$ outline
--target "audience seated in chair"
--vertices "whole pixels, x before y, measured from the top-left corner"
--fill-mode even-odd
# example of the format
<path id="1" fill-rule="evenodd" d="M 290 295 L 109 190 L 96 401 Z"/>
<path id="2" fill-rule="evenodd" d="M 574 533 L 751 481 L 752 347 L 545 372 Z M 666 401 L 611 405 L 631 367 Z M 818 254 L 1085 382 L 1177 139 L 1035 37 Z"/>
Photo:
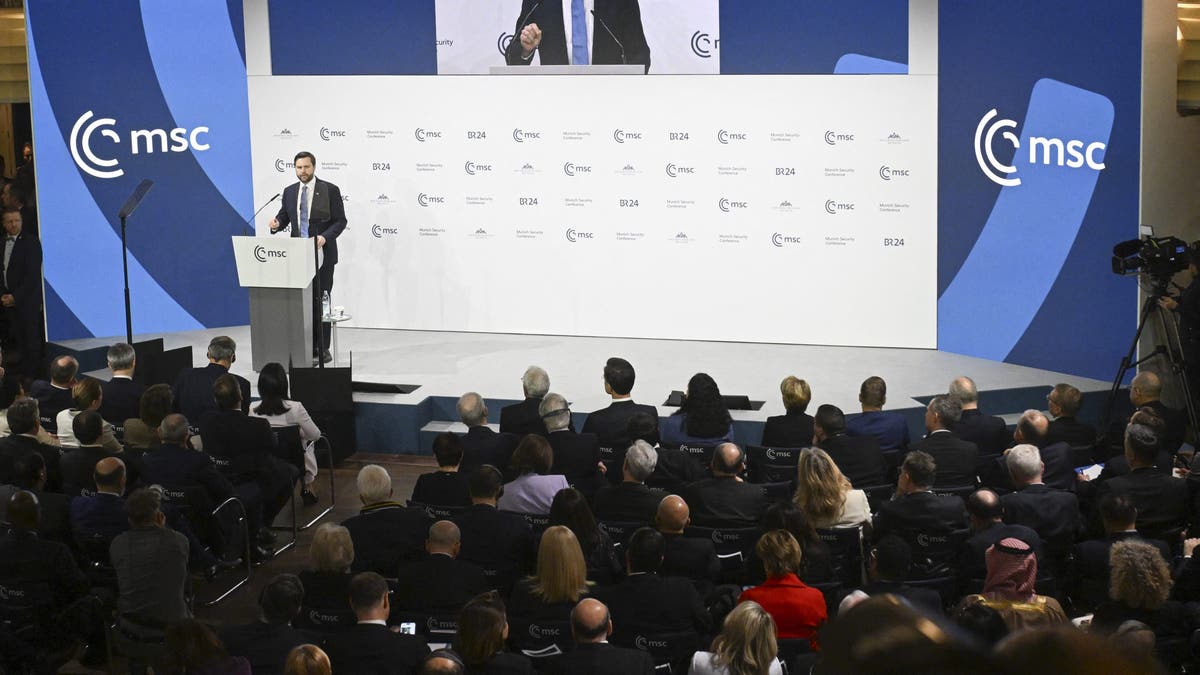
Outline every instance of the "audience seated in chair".
<path id="1" fill-rule="evenodd" d="M 1011 437 L 1002 418 L 984 414 L 978 407 L 978 391 L 975 383 L 971 378 L 963 376 L 955 379 L 951 382 L 948 395 L 960 403 L 962 410 L 961 417 L 951 430 L 961 439 L 975 444 L 981 456 L 996 455 L 1002 452 L 1009 444 Z"/>
<path id="2" fill-rule="evenodd" d="M 283 675 L 332 675 L 332 667 L 327 654 L 319 647 L 313 644 L 302 644 L 292 649 L 286 657 Z"/>
<path id="3" fill-rule="evenodd" d="M 606 468 L 600 460 L 599 440 L 593 433 L 577 433 L 571 429 L 571 414 L 568 402 L 559 394 L 547 392 L 539 408 L 553 454 L 553 473 L 564 475 L 568 483 L 581 491 L 590 499 L 601 485 Z"/>
<path id="4" fill-rule="evenodd" d="M 657 458 L 654 470 L 645 482 L 647 486 L 662 490 L 667 493 L 679 493 L 687 485 L 703 477 L 703 471 L 689 453 L 677 448 L 667 448 L 659 445 L 658 417 L 642 412 L 637 412 L 630 417 L 627 432 L 634 443 L 640 439 L 656 450 Z"/>
<path id="5" fill-rule="evenodd" d="M 1108 599 L 1097 607 L 1091 623 L 1092 630 L 1103 635 L 1112 634 L 1124 621 L 1137 620 L 1149 626 L 1159 638 L 1190 636 L 1197 627 L 1196 613 L 1179 602 L 1170 599 L 1173 584 L 1170 570 L 1159 549 L 1148 542 L 1132 539 L 1114 543 L 1109 550 L 1110 578 Z"/>
<path id="6" fill-rule="evenodd" d="M 591 585 L 587 580 L 586 564 L 578 540 L 568 527 L 562 526 L 551 526 L 543 533 L 539 547 L 535 574 L 517 581 L 507 601 L 509 613 L 525 622 L 566 622 L 571 611 L 580 598 L 591 594 Z"/>
<path id="7" fill-rule="evenodd" d="M 548 375 L 545 370 L 537 366 L 528 366 L 521 379 L 524 398 L 522 402 L 502 408 L 500 416 L 500 432 L 522 436 L 530 434 L 546 435 L 546 429 L 543 423 L 540 408 L 543 398 L 549 390 L 550 383 Z"/>
<path id="8" fill-rule="evenodd" d="M 259 597 L 257 619 L 250 623 L 226 626 L 219 633 L 228 655 L 246 658 L 255 675 L 277 675 L 283 672 L 284 665 L 290 652 L 297 647 L 315 640 L 314 636 L 291 626 L 291 622 L 297 617 L 303 604 L 305 589 L 297 575 L 286 573 L 275 576 L 262 590 Z"/>
<path id="9" fill-rule="evenodd" d="M 302 613 L 303 625 L 324 628 L 338 628 L 350 623 L 351 608 L 348 604 L 352 565 L 356 557 L 353 541 L 347 528 L 330 523 L 324 523 L 317 528 L 310 545 L 309 558 L 312 569 L 301 571 L 298 575 L 305 591 L 303 605 L 308 615 Z"/>
<path id="10" fill-rule="evenodd" d="M 721 443 L 732 441 L 733 434 L 732 419 L 715 381 L 707 373 L 696 373 L 688 382 L 686 395 L 678 411 L 660 422 L 661 444 L 671 447 L 687 445 L 714 446 Z"/>
<path id="11" fill-rule="evenodd" d="M 1055 385 L 1047 396 L 1048 411 L 1054 419 L 1050 421 L 1046 441 L 1050 443 L 1065 442 L 1074 447 L 1093 446 L 1097 440 L 1097 430 L 1090 425 L 1078 421 L 1077 416 L 1082 406 L 1082 395 L 1079 389 L 1069 384 L 1060 383 Z"/>
<path id="12" fill-rule="evenodd" d="M 351 572 L 373 571 L 392 578 L 402 565 L 424 557 L 424 544 L 432 519 L 421 509 L 405 507 L 392 499 L 394 494 L 390 474 L 382 466 L 370 464 L 359 470 L 356 481 L 360 500 L 363 506 L 358 515 L 346 519 L 342 524 L 349 533 L 354 543 L 355 557 Z"/>
<path id="13" fill-rule="evenodd" d="M 1024 525 L 1037 532 L 1051 557 L 1059 558 L 1067 553 L 1082 529 L 1082 524 L 1077 498 L 1073 493 L 1047 486 L 1042 479 L 1043 463 L 1038 449 L 1034 445 L 1022 444 L 1010 449 L 1005 455 L 1004 459 L 1013 484 L 1017 491 L 1003 496 L 1001 500 L 1005 523 Z"/>
<path id="14" fill-rule="evenodd" d="M 859 401 L 862 413 L 847 420 L 847 434 L 856 437 L 873 437 L 883 451 L 907 451 L 909 446 L 909 425 L 902 414 L 882 410 L 886 400 L 886 383 L 881 377 L 874 376 L 866 378 L 860 387 Z"/>
<path id="15" fill-rule="evenodd" d="M 398 571 L 395 598 L 396 605 L 399 610 L 448 615 L 458 613 L 469 600 L 487 589 L 489 585 L 482 568 L 475 564 L 457 559 L 461 548 L 461 532 L 453 522 L 442 520 L 434 523 L 430 526 L 425 545 L 428 557 L 402 566 Z"/>
<path id="16" fill-rule="evenodd" d="M 29 396 L 37 401 L 42 417 L 49 421 L 48 424 L 53 425 L 61 411 L 71 408 L 74 404 L 72 390 L 77 382 L 79 363 L 73 356 L 65 355 L 57 358 L 52 362 L 49 372 L 50 380 L 35 380 L 28 390 Z M 52 427 L 49 431 L 54 432 Z"/>
<path id="17" fill-rule="evenodd" d="M 1137 512 L 1137 529 L 1147 536 L 1155 537 L 1167 531 L 1180 528 L 1187 524 L 1191 514 L 1191 504 L 1186 480 L 1155 470 L 1154 466 L 1160 442 L 1158 436 L 1150 427 L 1140 424 L 1131 424 L 1125 429 L 1124 442 L 1124 455 L 1131 469 L 1127 475 L 1115 477 L 1102 484 L 1099 491 L 1100 498 L 1107 494 L 1130 494 Z"/>
<path id="18" fill-rule="evenodd" d="M 873 522 L 873 535 L 877 540 L 886 534 L 895 533 L 913 547 L 919 538 L 947 537 L 953 532 L 965 530 L 968 524 L 963 500 L 956 496 L 941 496 L 933 494 L 931 489 L 936 480 L 937 465 L 929 454 L 919 451 L 912 451 L 907 454 L 901 468 L 899 481 L 894 499 L 880 505 Z M 914 571 L 919 572 L 932 571 L 950 561 L 921 560 Z"/>
<path id="19" fill-rule="evenodd" d="M 93 477 L 96 489 L 93 495 L 75 498 L 70 504 L 71 529 L 77 542 L 97 536 L 109 541 L 130 527 L 124 509 L 124 496 L 126 485 L 126 469 L 122 459 L 115 457 L 109 457 L 96 462 L 93 473 Z"/>
<path id="20" fill-rule="evenodd" d="M 433 452 L 438 464 L 438 470 L 420 475 L 414 487 L 411 501 L 429 505 L 462 508 L 469 506 L 470 499 L 467 473 L 461 470 L 464 453 L 459 437 L 449 432 L 443 432 L 436 437 L 433 444 Z"/>
<path id="21" fill-rule="evenodd" d="M 721 631 L 712 642 L 711 651 L 697 651 L 692 658 L 689 673 L 696 675 L 732 675 L 742 673 L 764 673 L 768 675 L 783 675 L 784 670 L 777 657 L 778 651 L 775 623 L 770 614 L 754 601 L 747 600 L 740 603 L 726 616 Z"/>
<path id="22" fill-rule="evenodd" d="M 533 535 L 529 523 L 520 514 L 498 511 L 496 504 L 503 490 L 503 476 L 498 469 L 489 465 L 483 465 L 473 470 L 469 478 L 472 506 L 452 519 L 461 531 L 463 544 L 460 550 L 459 559 L 477 564 L 483 568 L 491 586 L 507 593 L 518 577 L 528 572 L 533 545 Z"/>
<path id="23" fill-rule="evenodd" d="M 962 413 L 961 403 L 953 396 L 941 395 L 933 398 L 927 406 L 925 416 L 926 437 L 914 444 L 913 449 L 931 454 L 938 468 L 936 488 L 972 486 L 976 484 L 979 461 L 979 451 L 974 443 L 960 438 L 952 431 L 960 420 Z"/>
<path id="24" fill-rule="evenodd" d="M 848 479 L 843 475 L 838 466 L 826 451 L 819 448 L 805 448 L 798 456 L 795 502 L 804 512 L 812 526 L 817 529 L 829 529 L 870 524 L 870 509 L 866 495 L 862 490 L 854 489 Z"/>
<path id="25" fill-rule="evenodd" d="M 1127 540 L 1145 541 L 1158 549 L 1164 560 L 1169 565 L 1173 558 L 1170 548 L 1165 542 L 1155 539 L 1146 539 L 1136 530 L 1137 510 L 1131 497 L 1126 494 L 1107 494 L 1098 506 L 1105 533 L 1105 538 L 1085 540 L 1075 545 L 1074 565 L 1072 577 L 1075 586 L 1073 597 L 1078 608 L 1093 609 L 1107 599 L 1111 575 L 1110 554 L 1113 544 Z"/>
<path id="26" fill-rule="evenodd" d="M 706 633 L 711 625 L 711 618 L 694 586 L 685 578 L 659 575 L 665 551 L 664 536 L 652 528 L 644 527 L 634 532 L 625 548 L 626 579 L 618 584 L 598 588 L 595 595 L 608 606 L 621 631 L 631 634 L 682 632 Z"/>
<path id="27" fill-rule="evenodd" d="M 601 446 L 613 450 L 613 467 L 621 467 L 625 450 L 633 443 L 628 432 L 628 424 L 631 417 L 639 411 L 652 416 L 657 427 L 657 408 L 652 405 L 636 404 L 630 395 L 635 381 L 635 372 L 633 366 L 626 360 L 618 357 L 608 358 L 603 371 L 604 391 L 613 401 L 608 407 L 589 413 L 581 432 L 595 434 Z M 615 482 L 620 476 L 610 474 L 610 481 Z"/>
<path id="28" fill-rule="evenodd" d="M 120 594 L 117 603 L 119 615 L 136 626 L 135 631 L 161 635 L 169 623 L 192 617 L 190 606 L 187 600 L 189 543 L 185 536 L 167 527 L 161 506 L 162 500 L 160 490 L 143 488 L 134 491 L 124 502 L 130 528 L 113 539 L 110 548 L 110 558 L 117 575 Z"/>
<path id="29" fill-rule="evenodd" d="M 137 416 L 123 421 L 125 445 L 131 448 L 150 449 L 158 447 L 161 441 L 158 435 L 158 428 L 162 421 L 172 411 L 173 399 L 171 388 L 165 384 L 156 384 L 147 388 L 141 397 Z"/>
<path id="30" fill-rule="evenodd" d="M 33 398 L 19 398 L 10 405 L 6 412 L 6 417 L 12 435 L 0 438 L 0 484 L 13 483 L 13 464 L 19 457 L 35 452 L 43 457 L 47 474 L 46 489 L 52 492 L 62 492 L 62 477 L 60 464 L 61 448 L 44 443 L 39 439 L 41 428 L 39 413 L 39 403 Z"/>
<path id="31" fill-rule="evenodd" d="M 597 518 L 605 521 L 651 523 L 660 503 L 667 493 L 661 490 L 647 487 L 644 482 L 654 473 L 658 460 L 658 452 L 647 442 L 639 440 L 634 442 L 624 451 L 621 466 L 621 480 L 620 484 L 601 487 L 594 496 L 594 510 Z"/>
<path id="32" fill-rule="evenodd" d="M 104 420 L 120 426 L 126 419 L 139 417 L 140 401 L 146 387 L 133 379 L 136 367 L 136 354 L 132 346 L 123 342 L 118 342 L 109 347 L 106 357 L 108 367 L 112 374 L 111 378 L 102 384 L 102 402 L 98 411 Z"/>
<path id="33" fill-rule="evenodd" d="M 826 601 L 821 592 L 808 586 L 798 578 L 796 572 L 800 569 L 802 558 L 800 546 L 794 537 L 785 530 L 772 530 L 763 534 L 755 548 L 756 554 L 763 563 L 767 578 L 763 584 L 743 591 L 739 598 L 739 602 L 751 600 L 762 606 L 772 617 L 776 625 L 778 639 L 808 639 L 814 650 L 818 650 L 817 631 L 827 619 Z"/>
<path id="34" fill-rule="evenodd" d="M 281 364 L 272 362 L 265 364 L 260 372 L 257 389 L 261 400 L 250 412 L 250 416 L 265 418 L 273 428 L 294 426 L 299 428 L 301 441 L 304 448 L 304 472 L 302 492 L 302 499 L 306 505 L 316 504 L 318 500 L 311 490 L 319 468 L 313 446 L 321 436 L 321 432 L 301 402 L 289 400 L 289 385 L 287 373 Z"/>
<path id="35" fill-rule="evenodd" d="M 169 675 L 252 675 L 250 662 L 242 656 L 230 656 L 218 636 L 205 624 L 193 619 L 185 619 L 169 625 L 166 632 L 167 660 L 163 672 Z"/>
<path id="36" fill-rule="evenodd" d="M 908 544 L 897 535 L 886 535 L 878 540 L 869 550 L 866 565 L 869 582 L 858 590 L 868 597 L 889 593 L 904 598 L 927 613 L 938 615 L 942 614 L 942 602 L 938 593 L 931 589 L 912 586 L 903 582 L 908 578 L 912 563 L 912 551 Z"/>
<path id="37" fill-rule="evenodd" d="M 56 426 L 59 445 L 65 448 L 79 447 L 82 443 L 74 434 L 73 419 L 85 411 L 97 412 L 102 403 L 102 390 L 100 382 L 90 378 L 79 381 L 72 389 L 72 406 L 59 412 L 56 418 Z M 118 453 L 122 451 L 122 446 L 115 436 L 111 424 L 101 418 L 101 434 L 98 439 L 91 441 L 92 444 L 102 446 L 111 453 Z"/>
<path id="38" fill-rule="evenodd" d="M 789 448 L 810 447 L 814 442 L 814 421 L 811 415 L 805 414 L 811 399 L 811 387 L 806 381 L 789 375 L 780 383 L 780 388 L 785 415 L 768 417 L 764 425 L 761 444 L 768 447 L 785 447 Z"/>
<path id="39" fill-rule="evenodd" d="M 4 506 L 12 495 L 21 490 L 32 492 L 38 500 L 40 514 L 39 537 L 69 545 L 73 542 L 70 526 L 70 498 L 62 493 L 47 491 L 47 472 L 44 460 L 40 454 L 34 452 L 19 457 L 13 465 L 13 482 L 0 486 L 0 522 L 5 518 Z"/>
<path id="40" fill-rule="evenodd" d="M 654 662 L 649 653 L 639 650 L 613 646 L 607 642 L 613 631 L 613 622 L 608 609 L 602 602 L 589 598 L 581 601 L 572 609 L 570 616 L 571 631 L 575 644 L 574 649 L 553 661 L 548 672 L 557 675 L 649 675 L 655 672 Z"/>
<path id="41" fill-rule="evenodd" d="M 740 475 L 745 471 L 745 455 L 741 448 L 733 443 L 722 443 L 714 450 L 711 467 L 711 477 L 699 480 L 686 486 L 682 496 L 689 506 L 694 524 L 706 527 L 748 527 L 756 525 L 765 508 L 765 496 L 760 486 L 744 482 Z"/>
<path id="42" fill-rule="evenodd" d="M 677 576 L 689 579 L 702 597 L 706 597 L 713 588 L 721 572 L 721 566 L 712 539 L 683 536 L 684 529 L 691 523 L 688 504 L 679 496 L 671 495 L 660 501 L 655 520 L 656 527 L 664 539 L 663 560 L 658 572 L 663 576 Z"/>
<path id="43" fill-rule="evenodd" d="M 971 533 L 964 544 L 959 562 L 959 575 L 962 585 L 969 585 L 975 582 L 982 582 L 986 575 L 986 551 L 998 541 L 1008 538 L 1016 538 L 1028 543 L 1041 563 L 1044 559 L 1041 537 L 1034 530 L 1024 524 L 1004 522 L 1004 509 L 1001 499 L 990 489 L 981 489 L 971 494 L 966 501 Z"/>
<path id="44" fill-rule="evenodd" d="M 229 373 L 229 369 L 236 360 L 236 342 L 228 336 L 216 336 L 210 342 L 207 349 L 208 363 L 205 367 L 186 369 L 179 373 L 172 389 L 173 394 L 174 412 L 181 413 L 190 420 L 199 422 L 207 413 L 219 411 L 220 407 L 214 396 L 214 386 L 218 378 L 227 374 L 232 376 L 241 395 L 238 407 L 245 414 L 249 414 L 250 392 L 250 382 L 241 376 Z"/>
<path id="45" fill-rule="evenodd" d="M 845 417 L 841 410 L 835 406 L 826 404 L 820 406 L 814 419 L 814 443 L 826 451 L 852 485 L 858 488 L 883 484 L 887 468 L 885 459 L 878 443 L 872 436 L 856 437 L 847 435 Z"/>
<path id="46" fill-rule="evenodd" d="M 477 392 L 469 392 L 462 395 L 457 402 L 456 408 L 460 421 L 469 429 L 460 439 L 463 449 L 463 453 L 460 470 L 467 474 L 475 467 L 486 464 L 498 467 L 509 467 L 511 460 L 511 455 L 517 441 L 517 436 L 509 433 L 497 433 L 488 426 L 488 409 L 482 397 Z"/>
<path id="47" fill-rule="evenodd" d="M 501 510 L 519 513 L 542 515 L 548 514 L 552 500 L 559 490 L 569 487 L 568 478 L 555 468 L 551 470 L 556 460 L 550 443 L 545 437 L 528 433 L 521 441 L 512 455 L 512 470 L 516 478 L 505 485 L 497 505 Z"/>
<path id="48" fill-rule="evenodd" d="M 803 509 L 797 503 L 788 501 L 773 504 L 766 509 L 759 525 L 763 532 L 778 529 L 785 530 L 794 537 L 801 549 L 801 558 L 800 567 L 795 570 L 798 577 L 806 583 L 813 584 L 832 582 L 836 580 L 833 568 L 833 556 L 829 545 L 819 537 Z M 757 556 L 756 551 L 752 550 L 744 570 L 742 581 L 743 585 L 753 585 L 762 583 L 767 577 L 763 563 Z"/>
<path id="49" fill-rule="evenodd" d="M 999 541 L 986 551 L 987 573 L 982 593 L 968 596 L 962 600 L 961 605 L 984 604 L 998 611 L 1012 630 L 1033 627 L 1039 627 L 1067 622 L 1067 616 L 1055 598 L 1036 594 L 1034 587 L 1037 576 L 1037 560 L 1033 550 L 1027 543 L 1015 538 L 1009 538 Z"/>
<path id="50" fill-rule="evenodd" d="M 600 529 L 584 495 L 575 488 L 566 488 L 561 490 L 554 496 L 549 513 L 549 525 L 562 525 L 568 527 L 575 535 L 583 552 L 587 569 L 587 578 L 597 584 L 608 584 L 614 582 L 623 572 L 622 562 L 616 553 L 613 542 L 605 531 Z"/>
<path id="51" fill-rule="evenodd" d="M 381 675 L 410 675 L 430 651 L 424 639 L 414 635 L 406 635 L 391 631 L 386 624 L 390 611 L 389 588 L 384 578 L 373 572 L 363 572 L 353 577 L 348 586 L 349 602 L 358 623 L 328 636 L 326 647 L 334 673 L 371 673 Z"/>
<path id="52" fill-rule="evenodd" d="M 527 657 L 506 650 L 509 633 L 505 604 L 497 591 L 491 590 L 476 596 L 465 605 L 459 615 L 459 629 L 454 640 L 454 649 L 461 657 L 470 672 L 480 675 L 532 675 L 533 671 L 530 661 Z"/>
<path id="53" fill-rule="evenodd" d="M 68 448 L 60 459 L 60 466 L 63 476 L 63 494 L 73 498 L 95 494 L 96 490 L 93 475 L 96 463 L 106 458 L 123 456 L 118 443 L 116 453 L 101 443 L 104 423 L 99 414 L 92 410 L 86 410 L 75 416 L 70 423 L 73 429 L 74 446 L 63 446 Z"/>

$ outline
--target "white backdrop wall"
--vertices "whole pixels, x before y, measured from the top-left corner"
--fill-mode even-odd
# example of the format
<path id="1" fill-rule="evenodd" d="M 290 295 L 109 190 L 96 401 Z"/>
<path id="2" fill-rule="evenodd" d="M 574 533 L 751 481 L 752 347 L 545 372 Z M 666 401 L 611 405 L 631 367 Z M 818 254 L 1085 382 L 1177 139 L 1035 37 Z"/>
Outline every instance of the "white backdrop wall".
<path id="1" fill-rule="evenodd" d="M 359 327 L 645 337 L 936 348 L 936 76 L 660 77 L 514 77 L 252 77 L 249 84 L 256 202 L 261 202 L 295 179 L 289 162 L 297 150 L 308 149 L 318 157 L 318 176 L 338 184 L 347 198 L 348 228 L 341 238 L 333 304 L 345 306 Z M 304 107 L 277 105 L 298 90 L 323 92 Z"/>
<path id="2" fill-rule="evenodd" d="M 439 74 L 487 74 L 492 66 L 505 66 L 504 51 L 520 16 L 521 0 L 436 0 L 436 25 Z M 656 0 L 640 3 L 643 28 L 651 53 L 651 74 L 718 74 L 720 70 L 719 47 L 719 0 Z M 540 64 L 535 54 L 533 63 Z"/>

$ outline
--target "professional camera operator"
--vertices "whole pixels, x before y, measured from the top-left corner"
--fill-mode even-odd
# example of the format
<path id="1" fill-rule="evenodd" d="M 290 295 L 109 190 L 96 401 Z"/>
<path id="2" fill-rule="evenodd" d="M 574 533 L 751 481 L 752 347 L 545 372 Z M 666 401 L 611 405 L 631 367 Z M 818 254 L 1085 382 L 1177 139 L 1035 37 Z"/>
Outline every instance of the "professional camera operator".
<path id="1" fill-rule="evenodd" d="M 1160 307 L 1177 313 L 1179 317 L 1180 343 L 1185 365 L 1185 370 L 1193 396 L 1200 394 L 1200 249 L 1194 244 L 1188 248 L 1188 265 L 1187 270 L 1191 277 L 1191 282 L 1176 299 L 1168 295 L 1160 296 L 1157 301 Z"/>

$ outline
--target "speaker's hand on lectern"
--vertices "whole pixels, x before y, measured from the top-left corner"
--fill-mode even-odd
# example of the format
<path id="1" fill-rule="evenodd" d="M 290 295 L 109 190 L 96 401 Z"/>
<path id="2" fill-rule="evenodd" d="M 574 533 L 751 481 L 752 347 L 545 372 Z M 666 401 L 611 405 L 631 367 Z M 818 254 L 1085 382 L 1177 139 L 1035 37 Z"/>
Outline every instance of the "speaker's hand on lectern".
<path id="1" fill-rule="evenodd" d="M 316 235 L 316 241 L 318 248 L 323 248 L 326 242 L 326 238 L 321 235 Z"/>
<path id="2" fill-rule="evenodd" d="M 277 232 L 280 226 L 276 218 L 272 218 L 269 223 L 270 230 L 273 233 Z"/>
<path id="3" fill-rule="evenodd" d="M 530 23 L 523 28 L 519 37 L 523 49 L 522 58 L 528 59 L 539 46 L 542 36 L 542 32 L 536 23 Z"/>

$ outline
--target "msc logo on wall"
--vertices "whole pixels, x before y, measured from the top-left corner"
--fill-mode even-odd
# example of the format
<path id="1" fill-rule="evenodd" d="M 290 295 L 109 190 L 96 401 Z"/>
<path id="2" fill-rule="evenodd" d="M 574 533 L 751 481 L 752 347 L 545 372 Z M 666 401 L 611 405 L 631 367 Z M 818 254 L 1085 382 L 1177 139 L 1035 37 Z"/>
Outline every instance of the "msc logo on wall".
<path id="1" fill-rule="evenodd" d="M 419 142 L 426 142 L 427 140 L 440 139 L 442 138 L 442 132 L 438 130 L 429 130 L 419 127 L 414 130 L 414 137 Z"/>
<path id="2" fill-rule="evenodd" d="M 428 207 L 432 205 L 443 204 L 445 203 L 445 197 L 431 195 L 421 192 L 418 196 L 417 200 L 419 205 L 423 207 Z"/>
<path id="3" fill-rule="evenodd" d="M 1012 130 L 1018 125 L 1014 120 L 1003 118 L 998 120 L 998 111 L 994 108 L 983 115 L 976 129 L 974 139 L 974 150 L 977 162 L 982 172 L 993 182 L 1002 186 L 1013 187 L 1021 185 L 1021 178 L 1011 176 L 1018 171 L 1017 166 L 1003 164 L 996 157 L 993 146 L 997 132 L 1014 147 L 1014 163 L 1021 156 L 1020 140 Z M 1105 169 L 1104 160 L 1095 158 L 1098 152 L 1102 157 L 1106 149 L 1105 142 L 1030 136 L 1026 164 L 1034 164 L 1065 166 L 1074 169 L 1086 167 L 1098 171 Z"/>
<path id="4" fill-rule="evenodd" d="M 713 51 L 718 50 L 720 43 L 720 39 L 711 37 L 707 32 L 697 31 L 692 34 L 690 42 L 691 48 L 694 54 L 701 58 L 711 58 Z"/>
<path id="5" fill-rule="evenodd" d="M 643 132 L 637 132 L 620 129 L 615 129 L 613 133 L 613 137 L 616 142 L 622 144 L 629 140 L 631 141 L 636 140 L 642 140 Z"/>
<path id="6" fill-rule="evenodd" d="M 910 176 L 910 170 L 892 167 L 885 165 L 880 167 L 879 171 L 879 175 L 882 180 L 889 181 L 894 177 L 901 177 L 906 178 Z"/>
<path id="7" fill-rule="evenodd" d="M 473 176 L 480 172 L 492 172 L 492 165 L 476 163 L 472 161 L 467 161 L 464 165 L 464 169 L 467 174 Z"/>
<path id="8" fill-rule="evenodd" d="M 777 232 L 772 235 L 771 240 L 773 246 L 781 248 L 787 245 L 800 244 L 802 240 L 799 236 L 787 235 Z"/>
<path id="9" fill-rule="evenodd" d="M 542 137 L 540 132 L 525 131 L 516 127 L 512 133 L 512 137 L 515 142 L 522 143 L 528 140 L 538 140 Z"/>
<path id="10" fill-rule="evenodd" d="M 507 49 L 514 38 L 514 35 L 503 31 L 498 37 L 496 43 L 498 51 L 502 56 L 506 55 Z"/>
<path id="11" fill-rule="evenodd" d="M 726 145 L 733 141 L 745 141 L 748 139 L 748 135 L 743 132 L 734 132 L 724 129 L 720 129 L 717 134 L 717 138 L 720 144 Z"/>
<path id="12" fill-rule="evenodd" d="M 695 167 L 678 165 L 672 162 L 666 165 L 665 170 L 667 175 L 672 178 L 676 178 L 682 175 L 695 175 Z"/>
<path id="13" fill-rule="evenodd" d="M 394 236 L 399 234 L 399 228 L 382 226 L 378 224 L 373 224 L 370 231 L 375 238 L 382 238 L 385 236 Z"/>
<path id="14" fill-rule="evenodd" d="M 588 173 L 588 174 L 592 173 L 592 166 L 588 165 L 579 165 L 572 162 L 566 162 L 563 167 L 564 174 L 568 176 L 573 177 L 579 174 Z"/>
<path id="15" fill-rule="evenodd" d="M 718 207 L 722 212 L 729 213 L 734 210 L 744 209 L 748 209 L 748 203 L 744 201 L 737 201 L 726 198 L 721 198 L 718 203 Z"/>
<path id="16" fill-rule="evenodd" d="M 343 138 L 347 135 L 345 130 L 336 130 L 325 127 L 321 127 L 319 134 L 322 141 L 328 141 L 339 138 Z"/>
<path id="17" fill-rule="evenodd" d="M 853 142 L 856 136 L 852 133 L 835 131 L 836 130 L 826 130 L 824 137 L 825 143 L 829 145 L 837 145 L 840 143 Z"/>
<path id="18" fill-rule="evenodd" d="M 567 228 L 565 235 L 567 240 L 572 243 L 584 240 L 594 240 L 594 233 L 578 231 L 573 228 Z"/>
<path id="19" fill-rule="evenodd" d="M 115 128 L 118 122 L 112 118 L 98 118 L 93 121 L 94 112 L 90 110 L 80 116 L 73 125 L 70 135 L 70 152 L 77 166 L 87 174 L 97 178 L 116 178 L 124 175 L 124 170 L 119 167 L 120 159 L 113 157 L 100 157 L 92 146 L 93 137 L 98 133 L 115 145 L 122 144 L 122 137 Z M 198 126 L 190 130 L 178 127 L 170 129 L 132 129 L 128 135 L 129 154 L 180 153 L 191 150 L 206 151 L 211 147 L 201 139 L 201 135 L 208 134 L 211 130 L 206 126 Z"/>
<path id="20" fill-rule="evenodd" d="M 855 211 L 855 203 L 841 202 L 830 199 L 825 202 L 824 208 L 827 213 L 833 215 L 844 212 Z"/>
<path id="21" fill-rule="evenodd" d="M 276 172 L 285 172 L 289 169 L 294 168 L 294 163 L 290 161 L 280 158 L 276 158 L 274 165 Z"/>

